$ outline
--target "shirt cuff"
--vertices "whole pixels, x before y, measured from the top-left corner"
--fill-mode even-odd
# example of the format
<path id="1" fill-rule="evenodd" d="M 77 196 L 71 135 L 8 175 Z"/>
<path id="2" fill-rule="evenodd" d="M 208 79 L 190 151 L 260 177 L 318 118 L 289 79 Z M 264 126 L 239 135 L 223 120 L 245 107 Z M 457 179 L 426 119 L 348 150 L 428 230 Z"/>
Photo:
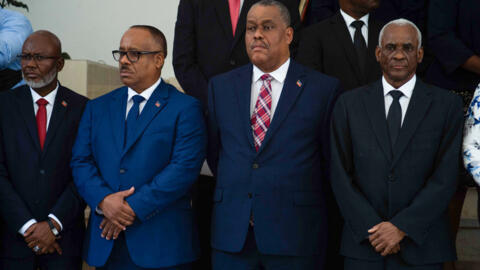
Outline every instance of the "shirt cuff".
<path id="1" fill-rule="evenodd" d="M 98 215 L 102 215 L 103 216 L 104 215 L 102 210 L 97 206 L 95 210 L 95 211 Z"/>
<path id="2" fill-rule="evenodd" d="M 64 230 L 63 229 L 63 226 L 59 219 L 53 214 L 51 212 L 48 216 L 48 217 L 53 219 L 58 223 L 60 227 L 60 231 Z"/>
<path id="3" fill-rule="evenodd" d="M 38 222 L 37 221 L 36 219 L 31 219 L 29 220 L 20 228 L 18 232 L 23 236 L 28 229 L 34 224 Z"/>

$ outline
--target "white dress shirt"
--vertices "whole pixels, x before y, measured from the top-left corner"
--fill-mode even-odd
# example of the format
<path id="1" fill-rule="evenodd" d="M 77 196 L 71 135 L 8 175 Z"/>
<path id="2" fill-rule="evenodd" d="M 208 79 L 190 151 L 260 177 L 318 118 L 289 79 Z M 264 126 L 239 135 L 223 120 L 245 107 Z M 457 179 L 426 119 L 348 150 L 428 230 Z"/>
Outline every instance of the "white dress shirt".
<path id="1" fill-rule="evenodd" d="M 290 62 L 289 58 L 285 63 L 281 65 L 278 69 L 272 72 L 268 73 L 273 78 L 271 82 L 272 92 L 272 99 L 270 120 L 272 120 L 281 94 L 288 69 Z M 263 82 L 260 78 L 262 75 L 267 74 L 262 71 L 257 67 L 253 64 L 252 84 L 251 89 L 250 114 L 253 115 L 255 107 Z"/>
<path id="2" fill-rule="evenodd" d="M 400 97 L 399 102 L 400 103 L 402 116 L 401 123 L 402 124 L 405 117 L 408 106 L 415 86 L 416 80 L 416 74 L 410 80 L 397 89 L 388 83 L 382 75 L 382 80 L 385 102 L 385 106 L 386 116 L 388 116 L 388 111 L 393 100 L 393 97 L 388 93 L 392 90 L 400 90 L 404 95 Z"/>
<path id="3" fill-rule="evenodd" d="M 42 98 L 44 99 L 49 103 L 45 106 L 46 108 L 47 119 L 46 128 L 47 132 L 50 121 L 51 115 L 52 115 L 53 107 L 58 90 L 58 83 L 57 81 L 57 85 L 54 90 L 44 97 L 40 96 L 37 92 L 30 87 L 34 109 L 35 115 L 37 114 L 38 109 L 39 105 L 35 102 Z M 37 219 L 30 219 L 20 228 L 18 232 L 23 236 L 28 229 L 28 228 L 34 224 L 37 223 Z M 51 213 L 47 216 L 53 219 L 58 223 L 60 227 L 60 231 L 63 230 L 63 226 L 59 219 L 53 214 Z"/>
<path id="4" fill-rule="evenodd" d="M 347 28 L 348 29 L 353 43 L 354 41 L 354 36 L 356 29 L 350 24 L 353 22 L 357 20 L 340 9 L 340 12 L 346 24 Z M 360 20 L 364 22 L 364 24 L 361 29 L 361 31 L 367 46 L 368 48 L 368 24 L 369 14 L 365 15 L 358 20 Z"/>
<path id="5" fill-rule="evenodd" d="M 128 94 L 126 110 L 126 114 L 125 118 L 127 118 L 128 114 L 128 113 L 133 106 L 134 102 L 133 101 L 133 96 L 135 95 L 139 95 L 145 98 L 139 105 L 139 113 L 140 115 L 142 111 L 151 95 L 161 82 L 161 78 L 159 78 L 153 85 L 146 89 L 141 93 L 140 94 L 138 93 L 134 90 L 129 87 L 128 90 Z"/>

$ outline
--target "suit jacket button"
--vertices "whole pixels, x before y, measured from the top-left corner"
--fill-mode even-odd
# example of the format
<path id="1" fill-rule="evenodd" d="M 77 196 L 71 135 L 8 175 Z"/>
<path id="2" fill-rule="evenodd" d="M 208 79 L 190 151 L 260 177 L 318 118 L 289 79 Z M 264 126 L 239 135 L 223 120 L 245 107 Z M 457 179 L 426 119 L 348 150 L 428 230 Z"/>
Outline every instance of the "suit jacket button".
<path id="1" fill-rule="evenodd" d="M 122 168 L 119 170 L 120 174 L 124 174 L 126 171 L 126 170 Z"/>
<path id="2" fill-rule="evenodd" d="M 252 193 L 248 193 L 248 198 L 252 199 L 251 198 L 253 197 Z"/>
<path id="3" fill-rule="evenodd" d="M 230 63 L 232 66 L 236 64 L 236 62 L 233 58 L 232 60 L 231 58 Z"/>
<path id="4" fill-rule="evenodd" d="M 40 169 L 39 173 L 43 175 L 45 174 L 45 170 L 44 169 Z"/>
<path id="5" fill-rule="evenodd" d="M 254 163 L 252 166 L 253 169 L 258 169 L 259 168 L 259 164 L 258 163 Z"/>

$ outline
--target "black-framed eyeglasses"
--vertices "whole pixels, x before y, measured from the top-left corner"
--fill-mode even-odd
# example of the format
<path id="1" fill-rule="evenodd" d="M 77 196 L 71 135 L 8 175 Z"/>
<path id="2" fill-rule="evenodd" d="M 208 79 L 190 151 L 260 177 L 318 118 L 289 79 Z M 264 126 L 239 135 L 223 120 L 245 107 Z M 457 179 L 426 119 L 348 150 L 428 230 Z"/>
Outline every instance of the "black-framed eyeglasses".
<path id="1" fill-rule="evenodd" d="M 58 56 L 47 56 L 36 54 L 19 54 L 21 55 L 16 56 L 22 60 L 20 61 L 29 61 L 33 59 L 36 63 L 44 61 L 48 59 L 57 59 L 60 57 Z"/>
<path id="2" fill-rule="evenodd" d="M 140 59 L 141 55 L 145 55 L 152 54 L 160 53 L 163 51 L 127 51 L 113 50 L 112 53 L 113 57 L 115 61 L 119 61 L 122 57 L 126 55 L 128 60 L 133 63 L 138 61 Z"/>

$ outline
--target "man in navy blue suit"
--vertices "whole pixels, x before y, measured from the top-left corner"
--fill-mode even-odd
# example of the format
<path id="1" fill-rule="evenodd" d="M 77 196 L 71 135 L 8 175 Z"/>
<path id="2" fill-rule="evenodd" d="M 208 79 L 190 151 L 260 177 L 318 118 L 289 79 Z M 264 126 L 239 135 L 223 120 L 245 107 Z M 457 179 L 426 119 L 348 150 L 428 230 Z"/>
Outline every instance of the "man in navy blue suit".
<path id="1" fill-rule="evenodd" d="M 252 6 L 247 16 L 245 40 L 248 55 L 252 63 L 213 78 L 209 85 L 208 115 L 209 119 L 209 138 L 208 161 L 217 179 L 213 200 L 212 236 L 211 243 L 214 250 L 212 257 L 213 269 L 323 269 L 323 265 L 327 236 L 326 206 L 324 200 L 324 185 L 328 178 L 328 128 L 331 110 L 338 91 L 339 81 L 303 66 L 290 59 L 289 46 L 293 36 L 293 29 L 289 26 L 289 12 L 282 3 L 270 0 L 263 0 Z"/>
<path id="2" fill-rule="evenodd" d="M 206 138 L 201 102 L 181 93 L 161 79 L 161 72 L 167 52 L 166 41 L 162 32 L 153 26 L 137 25 L 126 31 L 121 40 L 119 49 L 112 52 L 114 57 L 119 63 L 121 80 L 126 85 L 88 103 L 82 119 L 73 152 L 72 164 L 74 180 L 81 195 L 92 209 L 87 231 L 84 258 L 89 264 L 101 269 L 191 269 L 190 265 L 199 255 L 197 234 L 192 215 L 190 189 L 198 174 L 205 156 Z"/>

